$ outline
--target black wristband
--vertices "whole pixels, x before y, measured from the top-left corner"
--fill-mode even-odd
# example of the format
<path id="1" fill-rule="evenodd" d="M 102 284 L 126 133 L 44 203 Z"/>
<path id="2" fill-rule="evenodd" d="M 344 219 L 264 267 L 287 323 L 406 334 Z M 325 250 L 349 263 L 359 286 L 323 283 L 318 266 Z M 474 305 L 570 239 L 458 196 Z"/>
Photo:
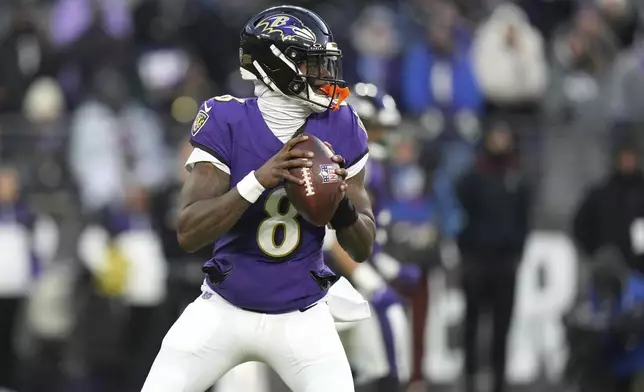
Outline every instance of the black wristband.
<path id="1" fill-rule="evenodd" d="M 359 217 L 355 207 L 351 202 L 346 195 L 345 195 L 339 204 L 334 215 L 331 220 L 330 223 L 333 229 L 338 230 L 348 227 L 352 225 L 357 221 Z"/>

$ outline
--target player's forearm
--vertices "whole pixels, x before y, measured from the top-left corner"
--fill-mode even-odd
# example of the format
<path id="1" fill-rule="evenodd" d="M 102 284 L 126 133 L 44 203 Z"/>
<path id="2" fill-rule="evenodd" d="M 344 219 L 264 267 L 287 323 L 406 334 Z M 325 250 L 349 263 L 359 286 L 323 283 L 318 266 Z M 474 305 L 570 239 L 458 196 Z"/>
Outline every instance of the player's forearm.
<path id="1" fill-rule="evenodd" d="M 348 252 L 355 261 L 359 262 L 363 262 L 371 256 L 376 235 L 376 227 L 372 218 L 366 214 L 359 213 L 358 218 L 354 223 L 347 227 L 336 229 L 336 233 L 338 241 L 343 248 Z"/>
<path id="2" fill-rule="evenodd" d="M 363 168 L 358 174 L 347 181 L 348 189 L 345 197 L 340 203 L 331 221 L 331 225 L 336 231 L 336 235 L 339 243 L 356 262 L 363 262 L 371 256 L 376 236 L 376 230 L 375 219 L 372 212 L 370 199 L 368 194 L 364 187 L 365 172 Z"/>
<path id="3" fill-rule="evenodd" d="M 187 206 L 181 211 L 178 222 L 177 230 L 178 240 L 183 249 L 189 252 L 194 252 L 214 242 L 233 227 L 251 204 L 240 195 L 236 188 L 235 188 L 222 195 L 214 198 L 197 201 Z"/>

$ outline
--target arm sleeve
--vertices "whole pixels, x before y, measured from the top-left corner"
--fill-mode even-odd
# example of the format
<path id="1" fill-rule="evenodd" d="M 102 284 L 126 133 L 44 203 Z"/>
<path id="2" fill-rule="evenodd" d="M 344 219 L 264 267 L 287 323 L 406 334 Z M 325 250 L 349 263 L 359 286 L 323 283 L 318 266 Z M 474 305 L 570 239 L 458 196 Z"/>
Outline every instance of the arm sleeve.
<path id="1" fill-rule="evenodd" d="M 337 127 L 339 134 L 338 141 L 333 146 L 337 154 L 341 155 L 345 159 L 346 169 L 348 173 L 347 178 L 353 177 L 363 170 L 368 160 L 369 155 L 368 140 L 367 133 L 363 124 L 357 114 L 349 105 L 341 108 L 342 112 L 340 118 L 343 122 Z"/>
<path id="2" fill-rule="evenodd" d="M 194 148 L 191 154 L 185 164 L 186 170 L 189 172 L 191 172 L 195 164 L 201 162 L 207 162 L 211 163 L 220 170 L 229 175 L 230 175 L 230 170 L 228 166 L 214 156 L 207 152 L 198 148 Z"/>
<path id="3" fill-rule="evenodd" d="M 202 104 L 196 116 L 192 126 L 190 142 L 195 149 L 189 158 L 186 164 L 186 169 L 191 170 L 195 163 L 200 162 L 210 162 L 226 173 L 230 175 L 230 163 L 232 155 L 232 147 L 233 143 L 231 130 L 226 121 L 225 111 L 222 103 L 218 103 L 211 99 Z"/>

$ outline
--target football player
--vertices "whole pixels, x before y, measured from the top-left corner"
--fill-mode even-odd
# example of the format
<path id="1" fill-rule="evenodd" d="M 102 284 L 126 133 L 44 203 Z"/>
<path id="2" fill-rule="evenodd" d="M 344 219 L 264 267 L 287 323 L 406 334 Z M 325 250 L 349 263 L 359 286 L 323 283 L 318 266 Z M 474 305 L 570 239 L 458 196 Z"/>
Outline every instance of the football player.
<path id="1" fill-rule="evenodd" d="M 351 370 L 334 324 L 342 309 L 343 321 L 352 321 L 344 301 L 335 314 L 327 293 L 342 283 L 323 262 L 322 246 L 326 230 L 303 220 L 285 196 L 284 181 L 302 184 L 301 180 L 289 174 L 288 169 L 311 166 L 312 153 L 298 148 L 297 144 L 307 138 L 303 130 L 329 143 L 335 151 L 334 161 L 342 165 L 335 173 L 342 178 L 345 194 L 330 223 L 336 230 L 339 243 L 359 262 L 371 256 L 376 230 L 369 197 L 364 187 L 365 167 L 368 157 L 367 134 L 353 109 L 342 102 L 350 93 L 341 79 L 340 64 L 341 53 L 327 24 L 315 13 L 300 7 L 280 6 L 265 10 L 248 21 L 241 33 L 240 64 L 243 79 L 255 81 L 255 98 L 242 99 L 226 96 L 211 98 L 202 105 L 193 124 L 191 140 L 194 149 L 186 164 L 190 174 L 183 188 L 177 230 L 178 240 L 185 250 L 194 251 L 215 241 L 213 257 L 202 267 L 206 275 L 202 295 L 189 305 L 167 334 L 143 388 L 143 392 L 202 392 L 233 367 L 244 362 L 258 360 L 270 365 L 294 392 L 354 392 Z M 365 315 L 355 311 L 355 319 L 369 317 Z"/>
<path id="2" fill-rule="evenodd" d="M 349 278 L 356 287 L 369 301 L 373 316 L 369 319 L 356 324 L 346 331 L 345 346 L 348 352 L 350 362 L 354 370 L 357 385 L 367 387 L 370 391 L 385 392 L 401 391 L 404 385 L 409 381 L 411 354 L 409 325 L 401 299 L 389 286 L 389 282 L 396 281 L 403 284 L 414 284 L 421 275 L 417 267 L 403 264 L 380 250 L 386 238 L 383 226 L 387 224 L 388 212 L 384 207 L 388 187 L 385 178 L 385 161 L 387 154 L 384 140 L 388 131 L 398 126 L 400 122 L 400 114 L 392 97 L 383 93 L 373 84 L 359 83 L 354 88 L 348 101 L 361 118 L 369 134 L 370 159 L 366 167 L 366 187 L 371 199 L 373 210 L 378 222 L 379 232 L 373 254 L 368 263 L 356 264 L 335 240 L 332 231 L 328 233 L 325 246 L 332 260 L 332 264 L 343 275 Z"/>

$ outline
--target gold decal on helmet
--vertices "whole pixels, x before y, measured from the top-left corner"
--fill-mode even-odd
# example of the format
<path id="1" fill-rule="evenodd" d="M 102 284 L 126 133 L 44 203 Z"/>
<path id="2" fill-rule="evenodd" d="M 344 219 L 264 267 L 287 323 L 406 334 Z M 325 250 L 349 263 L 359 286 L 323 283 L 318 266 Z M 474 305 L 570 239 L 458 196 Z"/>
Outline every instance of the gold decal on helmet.
<path id="1" fill-rule="evenodd" d="M 256 26 L 257 29 L 261 28 L 260 34 L 270 35 L 274 34 L 278 34 L 283 41 L 292 41 L 296 39 L 301 39 L 312 42 L 316 42 L 316 36 L 309 28 L 305 27 L 299 19 L 288 15 L 272 15 L 259 22 Z"/>
<path id="2" fill-rule="evenodd" d="M 290 17 L 286 16 L 277 16 L 270 26 L 272 28 L 276 28 L 285 25 L 290 19 Z"/>

